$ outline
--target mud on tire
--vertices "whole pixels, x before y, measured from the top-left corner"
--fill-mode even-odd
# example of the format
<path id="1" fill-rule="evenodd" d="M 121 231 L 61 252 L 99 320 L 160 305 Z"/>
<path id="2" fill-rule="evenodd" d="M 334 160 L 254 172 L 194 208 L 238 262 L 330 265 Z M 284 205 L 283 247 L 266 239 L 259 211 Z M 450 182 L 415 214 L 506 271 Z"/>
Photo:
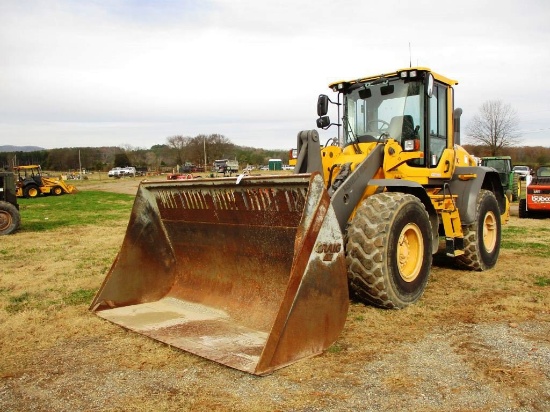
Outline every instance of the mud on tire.
<path id="1" fill-rule="evenodd" d="M 358 208 L 355 216 L 346 232 L 346 260 L 350 290 L 355 297 L 363 302 L 385 308 L 402 308 L 417 301 L 422 295 L 428 281 L 432 260 L 432 232 L 428 214 L 419 199 L 409 194 L 387 192 L 374 195 L 366 199 Z"/>
<path id="2" fill-rule="evenodd" d="M 494 194 L 490 191 L 486 190 L 480 190 L 477 198 L 476 209 L 476 218 L 474 222 L 467 226 L 463 226 L 464 240 L 464 255 L 458 256 L 457 261 L 459 265 L 467 269 L 481 271 L 492 268 L 496 264 L 499 254 L 501 238 L 501 226 L 499 206 Z"/>

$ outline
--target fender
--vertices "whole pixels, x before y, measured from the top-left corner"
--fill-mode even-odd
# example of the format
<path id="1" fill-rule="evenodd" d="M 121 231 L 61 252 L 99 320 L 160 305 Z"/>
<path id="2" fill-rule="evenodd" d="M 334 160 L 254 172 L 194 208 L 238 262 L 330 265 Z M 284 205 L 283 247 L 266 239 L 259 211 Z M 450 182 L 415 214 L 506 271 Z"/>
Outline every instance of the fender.
<path id="1" fill-rule="evenodd" d="M 494 193 L 498 203 L 501 215 L 506 212 L 506 201 L 503 188 L 498 173 L 494 169 L 482 166 L 477 167 L 456 167 L 455 172 L 449 186 L 451 193 L 458 195 L 457 204 L 462 225 L 470 225 L 476 221 L 476 216 L 477 196 L 481 189 L 485 189 Z M 460 179 L 460 175 L 471 175 L 476 174 L 476 178 L 465 180 Z"/>
<path id="2" fill-rule="evenodd" d="M 416 182 L 400 179 L 371 179 L 368 184 L 380 187 L 385 187 L 388 191 L 395 192 L 401 192 L 413 195 L 420 199 L 427 210 L 432 228 L 432 253 L 436 253 L 438 250 L 439 226 L 439 219 L 436 211 L 427 193 L 423 186 Z"/>

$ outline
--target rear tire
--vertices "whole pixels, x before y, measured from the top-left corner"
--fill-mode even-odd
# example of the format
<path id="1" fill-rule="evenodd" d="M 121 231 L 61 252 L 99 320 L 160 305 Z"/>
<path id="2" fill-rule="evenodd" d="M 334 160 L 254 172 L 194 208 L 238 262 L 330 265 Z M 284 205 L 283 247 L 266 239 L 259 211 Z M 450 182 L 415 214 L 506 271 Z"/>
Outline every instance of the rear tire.
<path id="1" fill-rule="evenodd" d="M 501 226 L 499 206 L 495 196 L 491 191 L 485 190 L 480 190 L 477 198 L 476 213 L 476 221 L 470 225 L 463 227 L 464 239 L 464 255 L 458 256 L 457 261 L 463 267 L 470 270 L 482 271 L 494 267 L 497 261 L 500 249 L 501 235 Z"/>
<path id="2" fill-rule="evenodd" d="M 403 308 L 417 301 L 423 294 L 428 281 L 432 260 L 432 231 L 428 213 L 419 199 L 412 195 L 393 192 L 388 192 L 373 195 L 365 200 L 357 209 L 356 214 L 347 231 L 346 258 L 350 290 L 360 300 L 366 303 L 385 308 Z"/>
<path id="3" fill-rule="evenodd" d="M 33 185 L 29 185 L 24 188 L 24 197 L 29 198 L 36 198 L 40 193 L 38 186 Z"/>
<path id="4" fill-rule="evenodd" d="M 529 217 L 529 213 L 527 209 L 527 204 L 526 199 L 520 199 L 519 202 L 518 208 L 518 212 L 519 218 L 527 218 Z"/>
<path id="5" fill-rule="evenodd" d="M 19 228 L 20 222 L 20 216 L 19 212 L 15 206 L 9 203 L 0 200 L 0 235 L 6 235 L 10 234 L 14 232 Z"/>
<path id="6" fill-rule="evenodd" d="M 521 184 L 520 181 L 519 176 L 517 173 L 513 173 L 512 184 L 511 190 L 512 194 L 512 198 L 511 201 L 517 201 L 520 197 Z"/>

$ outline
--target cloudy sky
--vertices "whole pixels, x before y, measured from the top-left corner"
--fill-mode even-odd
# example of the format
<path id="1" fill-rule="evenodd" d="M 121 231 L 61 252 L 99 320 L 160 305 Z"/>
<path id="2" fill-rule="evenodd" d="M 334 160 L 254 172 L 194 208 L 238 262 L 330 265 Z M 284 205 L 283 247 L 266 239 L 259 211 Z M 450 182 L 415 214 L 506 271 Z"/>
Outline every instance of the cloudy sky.
<path id="1" fill-rule="evenodd" d="M 413 65 L 425 66 L 457 80 L 455 105 L 463 108 L 463 129 L 484 101 L 497 99 L 511 105 L 518 113 L 523 144 L 550 146 L 550 2 L 546 0 L 441 0 L 437 1 L 353 0 L 0 0 L 0 144 L 33 145 L 47 148 L 122 145 L 140 148 L 166 143 L 167 136 L 221 133 L 237 145 L 284 149 L 295 147 L 297 131 L 315 128 L 317 95 L 330 92 L 326 85 L 332 81 L 382 73 Z M 321 133 L 323 139 L 336 135 L 335 128 Z"/>

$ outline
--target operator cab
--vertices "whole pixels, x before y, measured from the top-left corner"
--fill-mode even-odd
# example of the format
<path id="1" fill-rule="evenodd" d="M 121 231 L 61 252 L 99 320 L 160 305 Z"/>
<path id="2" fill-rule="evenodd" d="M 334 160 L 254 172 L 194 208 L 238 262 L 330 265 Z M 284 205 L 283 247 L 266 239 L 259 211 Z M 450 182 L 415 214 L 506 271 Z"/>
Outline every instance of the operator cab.
<path id="1" fill-rule="evenodd" d="M 338 92 L 338 110 L 343 109 L 340 138 L 341 147 L 363 143 L 383 141 L 390 138 L 398 142 L 405 152 L 419 151 L 423 153 L 423 157 L 406 162 L 409 166 L 437 168 L 446 148 L 452 148 L 452 126 L 447 109 L 449 102 L 452 106 L 452 85 L 457 82 L 432 74 L 428 69 L 412 68 L 403 70 L 387 75 L 344 82 L 338 82 L 331 85 L 333 91 Z M 325 130 L 332 125 L 327 115 L 329 98 L 321 94 L 318 103 L 318 115 L 317 126 Z"/>

